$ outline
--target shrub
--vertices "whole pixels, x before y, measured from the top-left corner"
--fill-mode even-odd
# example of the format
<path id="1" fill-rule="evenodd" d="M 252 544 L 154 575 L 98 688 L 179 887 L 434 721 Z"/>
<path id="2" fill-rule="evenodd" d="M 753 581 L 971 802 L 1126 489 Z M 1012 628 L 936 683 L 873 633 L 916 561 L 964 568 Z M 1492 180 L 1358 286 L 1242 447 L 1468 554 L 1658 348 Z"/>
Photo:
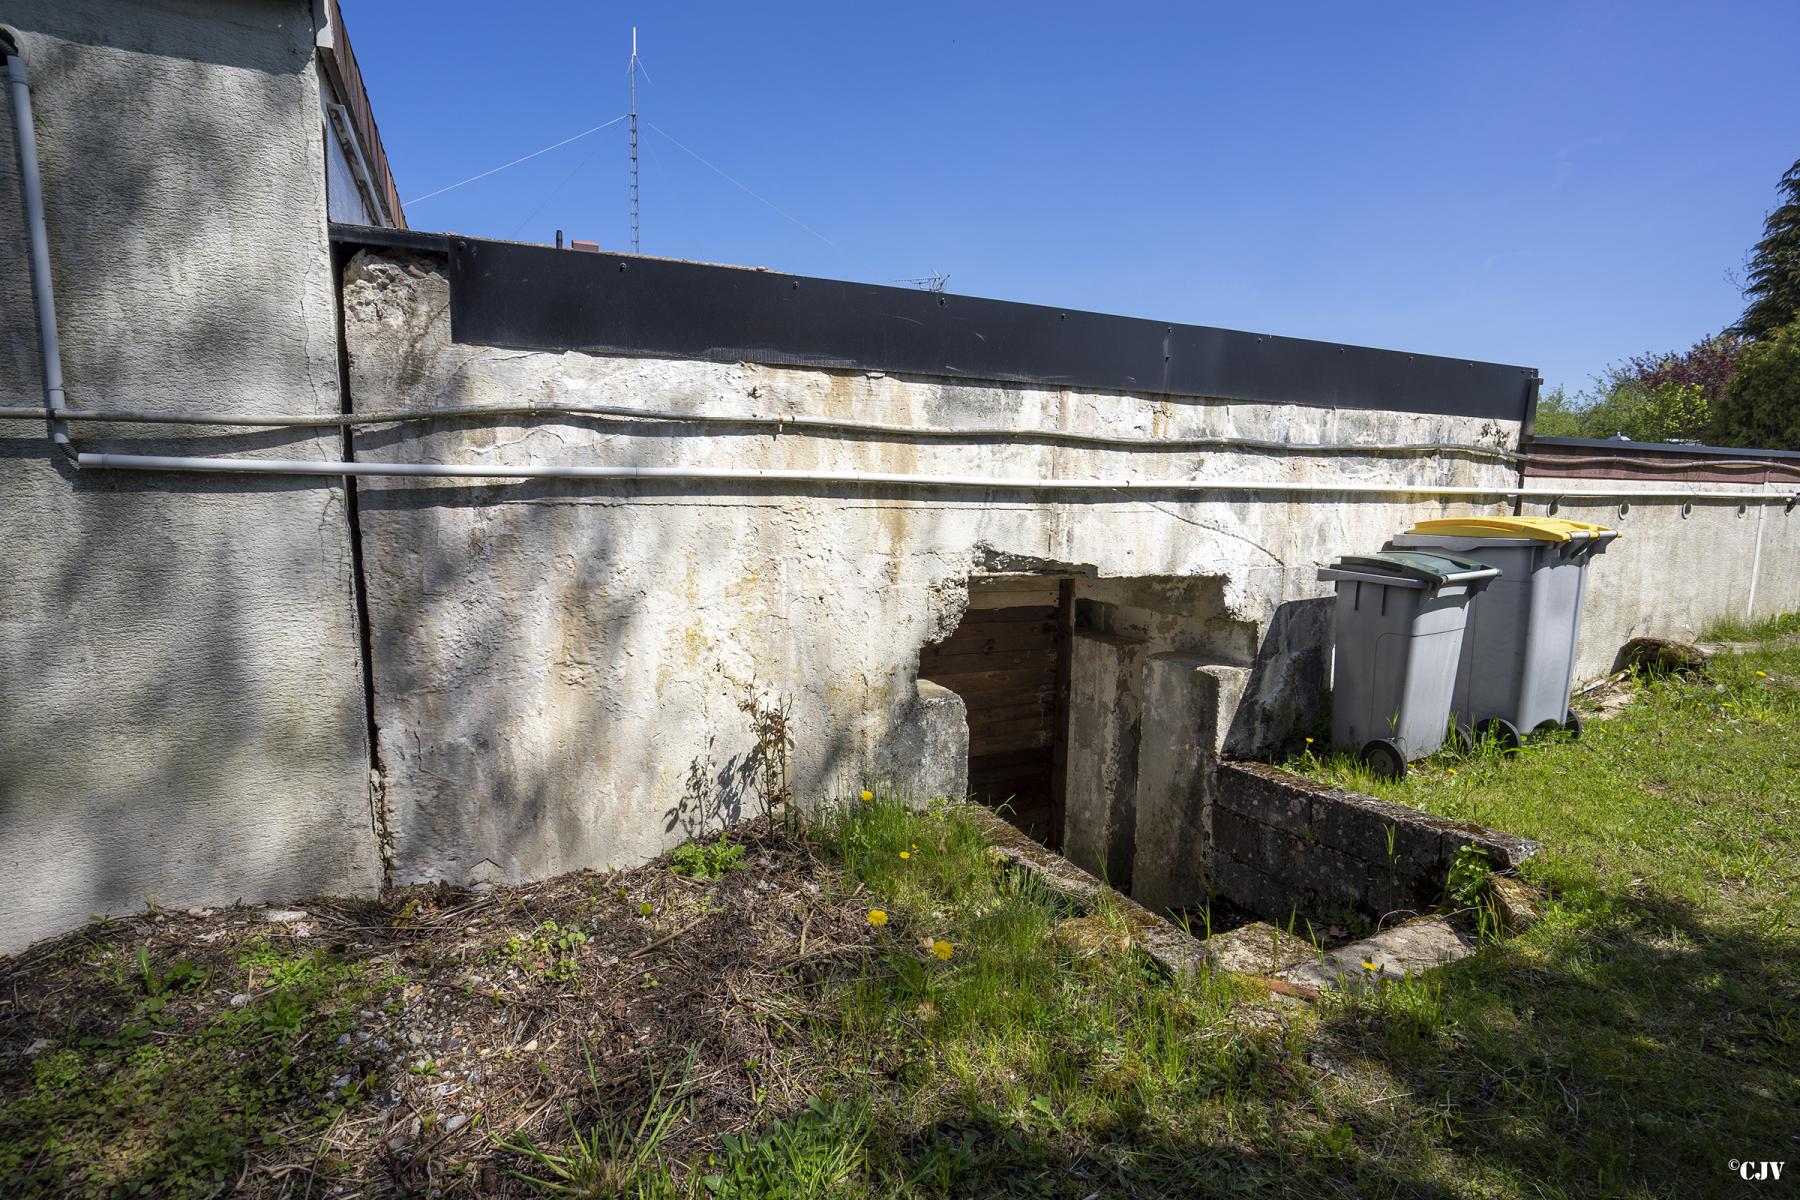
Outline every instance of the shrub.
<path id="1" fill-rule="evenodd" d="M 1710 436 L 1724 444 L 1775 449 L 1800 449 L 1800 321 L 1792 322 L 1749 347 L 1725 399 L 1719 404 Z"/>

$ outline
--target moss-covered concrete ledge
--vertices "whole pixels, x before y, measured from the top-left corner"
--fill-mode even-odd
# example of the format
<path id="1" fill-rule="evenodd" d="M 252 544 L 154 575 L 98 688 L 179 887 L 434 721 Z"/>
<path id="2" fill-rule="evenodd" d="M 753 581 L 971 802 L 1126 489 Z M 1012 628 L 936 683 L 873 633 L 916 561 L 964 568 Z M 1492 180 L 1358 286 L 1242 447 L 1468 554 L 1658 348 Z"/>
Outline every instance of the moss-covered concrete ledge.
<path id="1" fill-rule="evenodd" d="M 1060 855 L 1038 843 L 985 807 L 969 804 L 962 807 L 989 843 L 990 853 L 1036 877 L 1050 889 L 1069 898 L 1086 911 L 1093 912 L 1108 892 L 1110 902 L 1129 928 L 1133 946 L 1174 975 L 1189 972 L 1209 961 L 1203 942 L 1121 893 Z"/>
<path id="2" fill-rule="evenodd" d="M 1496 870 L 1511 870 L 1539 851 L 1536 841 L 1460 822 L 1311 780 L 1264 763 L 1221 763 L 1213 813 L 1211 879 L 1216 891 L 1233 904 L 1272 920 L 1285 920 L 1291 913 L 1316 914 L 1351 911 L 1378 918 L 1427 911 L 1440 901 L 1452 860 L 1464 845 L 1478 846 Z"/>

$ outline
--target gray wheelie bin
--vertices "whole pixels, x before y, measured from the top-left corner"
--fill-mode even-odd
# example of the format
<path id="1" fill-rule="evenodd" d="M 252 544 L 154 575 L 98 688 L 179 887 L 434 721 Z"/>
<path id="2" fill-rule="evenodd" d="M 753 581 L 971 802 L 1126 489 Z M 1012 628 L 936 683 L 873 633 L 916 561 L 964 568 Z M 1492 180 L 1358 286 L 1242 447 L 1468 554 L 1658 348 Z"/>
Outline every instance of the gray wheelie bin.
<path id="1" fill-rule="evenodd" d="M 1336 583 L 1334 626 L 1333 743 L 1355 752 L 1379 775 L 1404 776 L 1407 762 L 1432 753 L 1442 745 L 1450 728 L 1451 707 L 1469 600 L 1502 573 L 1491 565 L 1449 554 L 1393 550 L 1382 554 L 1343 556 L 1320 571 L 1319 578 Z"/>
<path id="2" fill-rule="evenodd" d="M 1517 747 L 1524 735 L 1561 727 L 1579 736 L 1580 725 L 1569 704 L 1588 564 L 1619 535 L 1611 528 L 1555 518 L 1507 516 L 1421 521 L 1390 543 L 1390 548 L 1461 554 L 1501 569 L 1501 578 L 1470 605 L 1452 707 L 1459 724 L 1486 732 L 1508 747 Z"/>

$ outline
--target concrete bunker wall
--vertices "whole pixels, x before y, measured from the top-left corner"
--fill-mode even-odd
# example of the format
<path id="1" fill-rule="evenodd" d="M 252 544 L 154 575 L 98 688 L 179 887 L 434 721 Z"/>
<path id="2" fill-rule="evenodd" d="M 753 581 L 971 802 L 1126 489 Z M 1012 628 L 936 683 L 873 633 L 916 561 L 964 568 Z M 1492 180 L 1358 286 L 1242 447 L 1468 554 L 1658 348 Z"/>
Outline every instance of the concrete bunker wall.
<path id="1" fill-rule="evenodd" d="M 1623 531 L 1619 543 L 1592 563 L 1584 605 L 1576 679 L 1590 680 L 1614 671 L 1618 650 L 1634 637 L 1649 636 L 1694 641 L 1713 623 L 1725 618 L 1752 620 L 1800 610 L 1800 505 L 1716 499 L 1717 493 L 1746 491 L 1745 484 L 1664 481 L 1607 486 L 1691 493 L 1692 500 L 1542 501 L 1525 505 L 1526 512 L 1605 524 Z M 1760 489 L 1777 496 L 1800 494 L 1800 482 L 1763 484 Z M 1592 477 L 1563 479 L 1571 491 L 1600 486 Z M 1531 478 L 1533 486 L 1556 486 L 1555 477 Z"/>
<path id="2" fill-rule="evenodd" d="M 1317 598 L 1316 562 L 1343 544 L 1377 544 L 1402 518 L 1451 507 L 1379 495 L 1023 495 L 983 488 L 922 491 L 861 485 L 548 481 L 501 484 L 370 479 L 358 484 L 372 631 L 375 710 L 396 881 L 467 878 L 476 870 L 515 880 L 580 866 L 640 862 L 685 835 L 683 813 L 703 808 L 726 819 L 748 811 L 748 734 L 737 702 L 751 688 L 792 699 L 799 791 L 810 798 L 875 774 L 911 777 L 923 720 L 917 653 L 955 630 L 969 603 L 969 577 L 1064 563 L 1092 580 L 1093 613 L 1114 612 L 1094 635 L 1129 639 L 1157 622 L 1132 580 L 1158 580 L 1164 610 L 1196 586 L 1206 592 L 1206 616 L 1161 614 L 1200 631 L 1154 651 L 1273 677 L 1319 658 L 1320 646 L 1263 645 L 1265 636 L 1319 635 L 1318 622 L 1291 616 Z M 451 341 L 445 280 L 433 258 L 362 254 L 345 280 L 346 335 L 355 410 L 528 401 L 621 404 L 660 410 L 865 416 L 901 423 L 1322 440 L 1453 441 L 1513 446 L 1516 425 L 1449 417 L 1200 401 L 832 370 L 497 349 Z M 444 421 L 357 434 L 358 459 L 848 469 L 949 475 L 1215 477 L 1498 485 L 1510 480 L 1506 463 L 1469 456 L 1394 457 L 1072 448 L 1024 438 L 952 444 L 892 438 L 729 432 L 652 420 Z M 1269 712 L 1280 711 L 1281 688 L 1269 683 Z"/>
<path id="3" fill-rule="evenodd" d="M 42 420 L 0 422 L 0 722 L 0 952 L 12 951 L 99 914 L 172 906 L 368 891 L 378 886 L 350 546 L 341 480 L 77 472 L 51 450 Z M 68 398 L 75 407 L 334 414 L 339 405 L 332 266 L 328 247 L 312 8 L 301 0 L 151 5 L 102 0 L 10 0 L 0 19 L 16 29 L 30 75 Z M 9 102 L 0 103 L 0 371 L 11 405 L 36 402 L 43 388 Z M 335 459 L 337 433 L 88 424 L 76 429 L 85 450 Z"/>

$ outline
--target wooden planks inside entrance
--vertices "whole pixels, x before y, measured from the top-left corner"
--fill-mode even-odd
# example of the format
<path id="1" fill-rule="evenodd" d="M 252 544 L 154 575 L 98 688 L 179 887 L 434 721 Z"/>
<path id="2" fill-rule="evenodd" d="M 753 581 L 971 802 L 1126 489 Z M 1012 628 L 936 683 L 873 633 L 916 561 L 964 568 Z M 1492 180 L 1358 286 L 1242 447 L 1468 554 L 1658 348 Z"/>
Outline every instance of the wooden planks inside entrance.
<path id="1" fill-rule="evenodd" d="M 1030 580 L 1034 586 L 971 586 L 971 605 L 961 625 L 945 641 L 921 650 L 919 675 L 961 694 L 967 708 L 969 731 L 969 788 L 976 801 L 1002 810 L 1008 819 L 1038 841 L 1055 849 L 1061 835 L 1063 771 L 1073 609 L 1071 580 Z M 1002 604 L 998 607 L 973 607 L 982 600 Z"/>

